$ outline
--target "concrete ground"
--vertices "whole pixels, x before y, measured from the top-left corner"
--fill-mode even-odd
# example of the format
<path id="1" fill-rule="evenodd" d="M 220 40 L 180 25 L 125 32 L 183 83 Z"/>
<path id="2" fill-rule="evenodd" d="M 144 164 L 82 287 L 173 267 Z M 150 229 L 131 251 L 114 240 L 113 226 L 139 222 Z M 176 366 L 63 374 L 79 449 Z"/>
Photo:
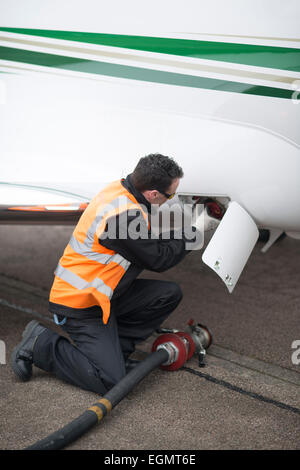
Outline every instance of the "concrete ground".
<path id="1" fill-rule="evenodd" d="M 190 253 L 181 264 L 163 274 L 144 272 L 141 277 L 172 280 L 179 283 L 184 293 L 183 301 L 165 323 L 165 327 L 183 329 L 190 318 L 206 325 L 212 333 L 214 341 L 207 355 L 205 368 L 199 368 L 196 358 L 192 358 L 184 369 L 174 372 L 155 370 L 148 376 L 96 427 L 68 447 L 68 449 L 121 450 L 178 450 L 299 449 L 300 421 L 300 363 L 300 290 L 300 242 L 286 237 L 263 255 L 260 251 L 262 243 L 257 244 L 232 295 L 230 295 L 220 279 L 201 262 L 201 252 Z M 0 358 L 0 449 L 23 449 L 60 428 L 82 413 L 99 398 L 93 393 L 87 392 L 65 383 L 36 368 L 31 382 L 23 383 L 16 378 L 9 365 L 10 355 L 14 346 L 19 342 L 25 325 L 33 318 L 40 318 L 43 323 L 55 328 L 47 310 L 47 299 L 57 261 L 70 237 L 73 227 L 33 226 L 0 226 L 0 336 L 2 351 Z M 150 350 L 154 337 L 139 346 L 140 356 Z M 298 351 L 292 347 L 298 339 Z"/>

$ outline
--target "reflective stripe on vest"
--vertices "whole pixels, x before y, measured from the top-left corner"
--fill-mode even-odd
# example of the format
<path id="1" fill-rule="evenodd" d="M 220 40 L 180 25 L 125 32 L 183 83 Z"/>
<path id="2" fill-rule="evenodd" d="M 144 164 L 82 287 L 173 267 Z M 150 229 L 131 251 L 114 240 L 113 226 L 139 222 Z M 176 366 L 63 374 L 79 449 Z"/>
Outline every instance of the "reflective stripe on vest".
<path id="1" fill-rule="evenodd" d="M 101 253 L 90 251 L 88 244 L 84 244 L 80 242 L 73 236 L 72 236 L 69 242 L 69 244 L 75 252 L 84 256 L 89 259 L 97 262 L 101 264 L 107 264 L 110 262 L 114 262 L 118 264 L 127 270 L 130 264 L 130 262 L 118 254 L 113 255 Z"/>
<path id="2" fill-rule="evenodd" d="M 108 286 L 100 279 L 96 278 L 91 282 L 89 283 L 71 271 L 62 267 L 59 263 L 55 271 L 55 275 L 68 283 L 77 289 L 81 290 L 86 288 L 93 287 L 101 293 L 102 293 L 111 299 L 113 293 L 112 289 Z"/>
<path id="3" fill-rule="evenodd" d="M 105 229 L 109 217 L 117 215 L 130 209 L 136 209 L 141 212 L 149 228 L 147 215 L 131 193 L 126 190 L 119 181 L 109 185 L 92 200 L 80 219 L 67 246 L 55 272 L 55 279 L 50 294 L 50 301 L 59 304 L 73 308 L 86 308 L 96 305 L 100 305 L 103 312 L 103 322 L 107 323 L 110 313 L 110 300 L 117 285 L 129 267 L 131 263 L 119 254 L 106 248 L 100 244 L 98 239 Z"/>

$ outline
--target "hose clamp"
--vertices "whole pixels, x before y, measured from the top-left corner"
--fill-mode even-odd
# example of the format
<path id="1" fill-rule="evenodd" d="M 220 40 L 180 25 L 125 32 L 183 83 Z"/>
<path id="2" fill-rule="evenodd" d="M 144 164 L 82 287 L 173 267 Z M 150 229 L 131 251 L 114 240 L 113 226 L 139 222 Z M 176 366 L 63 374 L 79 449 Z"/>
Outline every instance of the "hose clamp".
<path id="1" fill-rule="evenodd" d="M 171 342 L 167 342 L 159 345 L 158 345 L 156 350 L 162 349 L 167 351 L 167 352 L 169 356 L 167 361 L 162 364 L 164 366 L 172 364 L 178 359 L 179 351 L 177 347 Z"/>

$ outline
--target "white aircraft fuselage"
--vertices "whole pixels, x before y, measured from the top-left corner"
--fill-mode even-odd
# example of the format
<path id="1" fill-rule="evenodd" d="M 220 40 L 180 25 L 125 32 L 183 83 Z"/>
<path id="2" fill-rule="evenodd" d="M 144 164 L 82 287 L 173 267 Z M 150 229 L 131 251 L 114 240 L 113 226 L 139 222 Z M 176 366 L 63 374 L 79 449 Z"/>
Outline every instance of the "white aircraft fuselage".
<path id="1" fill-rule="evenodd" d="M 152 1 L 151 5 L 138 2 L 46 1 L 40 6 L 34 0 L 27 0 L 25 11 L 17 1 L 3 1 L 0 8 L 0 223 L 63 221 L 60 209 L 69 203 L 69 212 L 79 216 L 85 204 L 108 183 L 130 174 L 140 157 L 157 152 L 173 157 L 183 167 L 185 177 L 180 181 L 179 197 L 199 195 L 228 201 L 227 207 L 235 203 L 243 212 L 231 210 L 232 224 L 239 225 L 239 218 L 247 214 L 250 230 L 265 228 L 276 234 L 283 232 L 296 238 L 300 237 L 300 3 L 291 0 L 287 5 L 279 1 Z M 216 245 L 208 264 L 221 260 L 230 236 L 221 223 L 216 232 L 224 246 Z M 244 264 L 235 273 L 236 262 L 233 259 L 223 260 L 227 267 L 221 277 L 234 278 L 233 288 Z M 254 230 L 246 246 L 240 248 L 246 261 L 257 238 Z"/>

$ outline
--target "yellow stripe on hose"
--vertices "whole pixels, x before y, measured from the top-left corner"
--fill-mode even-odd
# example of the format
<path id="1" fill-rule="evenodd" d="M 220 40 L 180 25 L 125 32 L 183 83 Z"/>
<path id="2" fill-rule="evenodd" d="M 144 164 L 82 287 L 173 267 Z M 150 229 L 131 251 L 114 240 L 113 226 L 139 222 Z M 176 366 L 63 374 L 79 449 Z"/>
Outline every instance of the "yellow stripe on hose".
<path id="1" fill-rule="evenodd" d="M 103 413 L 101 409 L 97 406 L 93 406 L 87 409 L 94 412 L 95 412 L 98 418 L 98 422 L 102 419 L 103 415 Z"/>
<path id="2" fill-rule="evenodd" d="M 112 410 L 112 406 L 111 402 L 107 399 L 105 398 L 101 398 L 103 399 L 98 400 L 98 402 L 104 404 L 105 408 L 106 406 L 107 412 L 108 413 Z"/>
<path id="3" fill-rule="evenodd" d="M 98 418 L 98 423 L 103 417 L 103 412 L 101 408 L 95 404 L 95 405 L 89 408 L 88 410 L 95 412 Z M 110 401 L 104 398 L 99 399 L 96 403 L 100 403 L 105 406 L 108 414 L 112 409 L 112 405 Z"/>

